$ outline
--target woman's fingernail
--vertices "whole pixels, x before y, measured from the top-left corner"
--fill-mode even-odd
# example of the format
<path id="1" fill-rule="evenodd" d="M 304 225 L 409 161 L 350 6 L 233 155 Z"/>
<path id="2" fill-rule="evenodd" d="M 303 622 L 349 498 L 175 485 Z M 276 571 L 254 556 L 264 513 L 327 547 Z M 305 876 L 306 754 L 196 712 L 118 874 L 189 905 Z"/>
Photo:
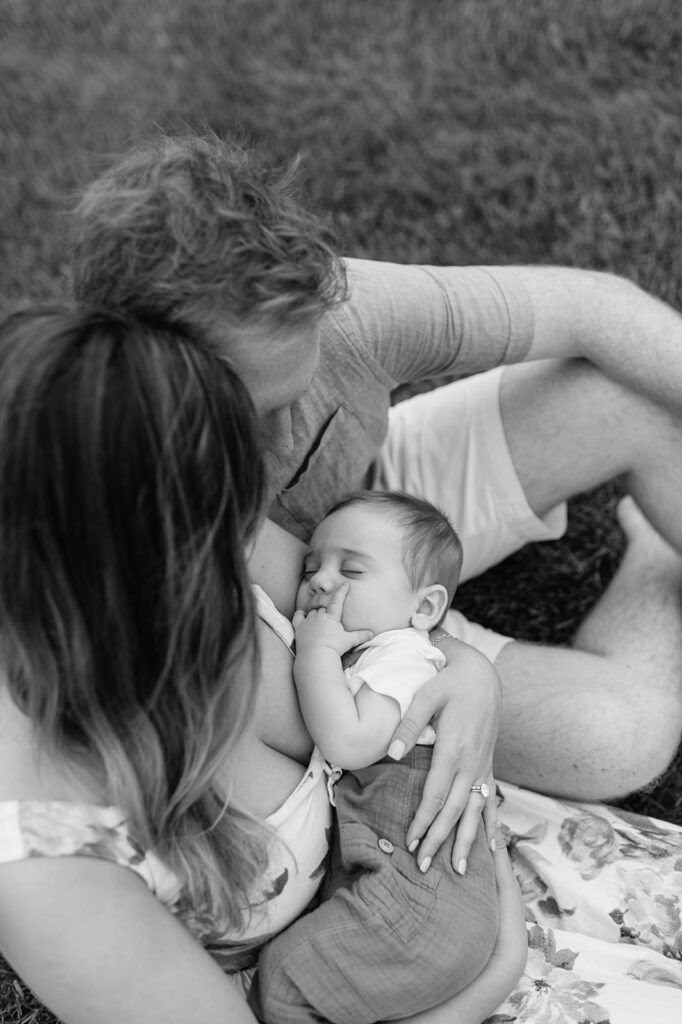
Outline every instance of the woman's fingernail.
<path id="1" fill-rule="evenodd" d="M 494 853 L 496 849 L 496 842 L 494 836 L 490 841 L 490 848 Z"/>
<path id="2" fill-rule="evenodd" d="M 419 866 L 421 872 L 426 873 L 431 865 L 432 857 L 427 857 L 422 860 Z"/>
<path id="3" fill-rule="evenodd" d="M 462 858 L 458 863 L 456 871 L 461 875 L 464 875 L 466 872 L 467 863 L 466 859 Z"/>
<path id="4" fill-rule="evenodd" d="M 388 752 L 388 756 L 395 760 L 401 760 L 405 752 L 406 747 L 404 742 L 400 740 L 394 740 L 389 747 Z"/>
<path id="5" fill-rule="evenodd" d="M 407 850 L 411 853 L 415 851 L 419 844 L 419 840 L 418 839 L 414 839 L 409 845 Z"/>

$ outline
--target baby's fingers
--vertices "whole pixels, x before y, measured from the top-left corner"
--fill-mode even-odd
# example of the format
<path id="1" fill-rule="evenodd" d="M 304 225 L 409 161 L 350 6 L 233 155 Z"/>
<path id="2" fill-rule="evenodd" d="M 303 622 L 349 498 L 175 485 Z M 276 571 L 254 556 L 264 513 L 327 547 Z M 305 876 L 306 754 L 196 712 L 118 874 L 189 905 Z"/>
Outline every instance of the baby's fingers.
<path id="1" fill-rule="evenodd" d="M 367 642 L 373 638 L 374 634 L 368 630 L 357 630 L 355 631 L 351 631 L 346 634 L 349 646 L 349 650 Z"/>
<path id="2" fill-rule="evenodd" d="M 326 614 L 337 621 L 341 620 L 345 600 L 349 590 L 349 584 L 345 583 L 340 587 L 334 591 L 326 608 Z"/>

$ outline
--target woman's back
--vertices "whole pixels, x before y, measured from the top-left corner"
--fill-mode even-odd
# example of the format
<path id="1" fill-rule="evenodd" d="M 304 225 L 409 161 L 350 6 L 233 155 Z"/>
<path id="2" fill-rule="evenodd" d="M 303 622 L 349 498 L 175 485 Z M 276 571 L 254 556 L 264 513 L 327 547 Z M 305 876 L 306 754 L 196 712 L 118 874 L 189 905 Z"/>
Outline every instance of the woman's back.
<path id="1" fill-rule="evenodd" d="M 192 937 L 211 930 L 211 920 L 237 931 L 246 921 L 249 895 L 268 862 L 267 829 L 234 803 L 218 777 L 232 758 L 254 705 L 255 610 L 244 551 L 260 520 L 265 487 L 255 411 L 244 386 L 199 336 L 157 319 L 51 309 L 17 314 L 0 327 L 0 635 L 4 676 L 0 685 L 0 948 L 28 984 L 64 1021 L 184 1022 L 232 1013 L 234 1021 L 252 1019 L 213 960 Z"/>

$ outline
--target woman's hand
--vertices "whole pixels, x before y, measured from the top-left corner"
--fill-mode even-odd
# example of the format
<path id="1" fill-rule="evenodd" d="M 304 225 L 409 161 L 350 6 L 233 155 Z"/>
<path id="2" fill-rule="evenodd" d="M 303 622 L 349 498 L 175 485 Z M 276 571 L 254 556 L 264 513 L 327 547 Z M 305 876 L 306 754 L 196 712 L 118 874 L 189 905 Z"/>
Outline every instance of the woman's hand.
<path id="1" fill-rule="evenodd" d="M 489 982 L 498 985 L 498 991 L 503 993 L 499 999 L 497 1005 L 510 994 L 526 967 L 528 947 L 524 905 L 521 890 L 512 870 L 504 835 L 498 826 L 494 838 L 494 859 L 499 905 L 499 920 L 497 940 L 489 961 L 483 971 L 468 988 L 473 988 L 480 982 L 486 984 L 486 975 L 490 975 Z"/>
<path id="2" fill-rule="evenodd" d="M 498 674 L 490 661 L 479 652 L 461 641 L 449 637 L 438 643 L 449 663 L 435 678 L 420 689 L 394 734 L 388 754 L 398 760 L 413 746 L 424 727 L 433 719 L 436 735 L 432 764 L 426 780 L 421 802 L 406 836 L 408 848 L 418 843 L 417 860 L 427 869 L 434 854 L 459 821 L 452 859 L 454 868 L 461 874 L 466 870 L 466 861 L 483 813 L 487 835 L 491 840 L 495 833 L 497 814 L 492 762 L 501 717 L 501 686 Z M 472 792 L 471 787 L 485 785 L 489 794 L 487 798 L 480 792 Z"/>
<path id="3" fill-rule="evenodd" d="M 513 990 L 523 972 L 527 958 L 527 937 L 524 908 L 520 890 L 512 871 L 504 839 L 499 828 L 495 836 L 494 858 L 498 893 L 499 924 L 497 940 L 489 961 L 477 978 L 458 994 L 438 1006 L 408 1018 L 409 1024 L 480 1024 L 500 1006 Z"/>

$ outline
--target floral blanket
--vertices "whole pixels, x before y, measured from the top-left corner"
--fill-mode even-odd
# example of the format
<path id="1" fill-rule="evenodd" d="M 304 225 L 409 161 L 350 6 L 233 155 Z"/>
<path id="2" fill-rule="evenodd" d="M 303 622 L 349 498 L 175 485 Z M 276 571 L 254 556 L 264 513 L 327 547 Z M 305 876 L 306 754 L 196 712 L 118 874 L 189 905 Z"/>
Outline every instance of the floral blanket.
<path id="1" fill-rule="evenodd" d="M 526 968 L 517 988 L 487 1022 L 549 1024 L 682 1024 L 682 828 L 602 805 L 567 803 L 500 783 L 500 817 L 508 843 L 513 868 L 523 891 L 528 927 L 529 953 Z"/>

